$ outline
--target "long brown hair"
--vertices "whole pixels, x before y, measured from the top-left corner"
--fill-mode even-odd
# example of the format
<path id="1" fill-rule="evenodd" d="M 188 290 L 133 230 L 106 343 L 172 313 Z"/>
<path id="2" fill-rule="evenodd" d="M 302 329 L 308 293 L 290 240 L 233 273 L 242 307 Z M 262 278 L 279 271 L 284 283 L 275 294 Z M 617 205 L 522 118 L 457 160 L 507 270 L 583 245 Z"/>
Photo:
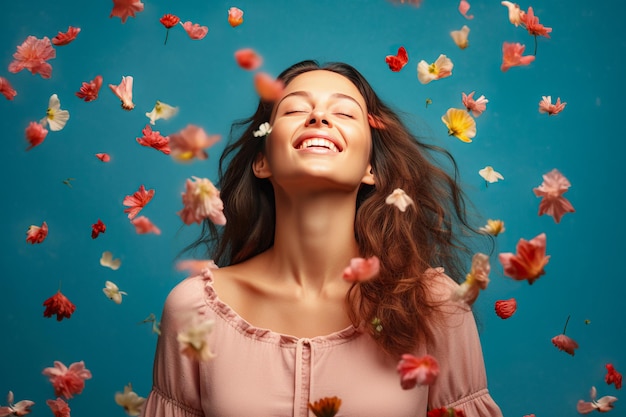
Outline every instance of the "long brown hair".
<path id="1" fill-rule="evenodd" d="M 327 70 L 345 76 L 357 87 L 365 100 L 368 111 L 381 124 L 381 128 L 372 128 L 372 150 L 371 163 L 375 180 L 375 186 L 362 185 L 357 197 L 357 212 L 355 220 L 355 235 L 362 257 L 377 255 L 382 263 L 379 277 L 370 281 L 353 285 L 346 297 L 350 318 L 354 324 L 369 323 L 366 327 L 384 351 L 396 355 L 415 350 L 415 345 L 430 338 L 435 306 L 428 301 L 428 275 L 424 272 L 431 267 L 444 266 L 447 274 L 456 279 L 464 276 L 465 262 L 470 252 L 464 237 L 474 230 L 467 220 L 465 198 L 457 180 L 458 172 L 454 158 L 445 150 L 418 140 L 409 130 L 398 115 L 379 98 L 365 78 L 353 67 L 344 63 L 331 63 L 321 66 L 316 61 L 306 60 L 293 65 L 278 76 L 286 85 L 298 75 L 312 70 Z M 252 135 L 258 126 L 270 119 L 273 103 L 261 101 L 253 116 L 236 122 L 231 127 L 230 140 L 219 161 L 219 184 L 227 224 L 220 229 L 208 221 L 203 222 L 201 237 L 186 249 L 206 245 L 213 260 L 219 265 L 237 264 L 263 252 L 272 246 L 274 241 L 275 211 L 273 187 L 268 180 L 256 178 L 252 170 L 252 162 L 266 144 Z M 403 213 L 387 205 L 384 199 L 397 188 L 402 189 L 416 202 Z M 450 173 L 436 162 L 435 155 L 443 156 L 448 160 Z"/>

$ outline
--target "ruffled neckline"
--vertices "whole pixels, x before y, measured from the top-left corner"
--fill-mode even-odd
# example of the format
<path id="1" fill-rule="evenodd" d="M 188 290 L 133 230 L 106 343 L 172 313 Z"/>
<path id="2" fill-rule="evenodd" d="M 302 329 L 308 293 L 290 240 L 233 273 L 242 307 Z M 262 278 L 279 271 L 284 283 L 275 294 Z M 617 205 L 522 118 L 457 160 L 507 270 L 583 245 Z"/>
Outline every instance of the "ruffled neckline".
<path id="1" fill-rule="evenodd" d="M 321 346 L 330 346 L 345 343 L 355 339 L 364 334 L 360 329 L 352 325 L 344 329 L 325 335 L 316 336 L 311 338 L 303 338 L 287 334 L 280 333 L 266 328 L 256 327 L 241 316 L 227 304 L 220 299 L 213 287 L 213 276 L 210 269 L 206 268 L 201 274 L 204 281 L 206 300 L 207 305 L 221 317 L 230 325 L 243 335 L 250 338 L 265 342 L 283 345 L 292 345 L 302 341 Z"/>

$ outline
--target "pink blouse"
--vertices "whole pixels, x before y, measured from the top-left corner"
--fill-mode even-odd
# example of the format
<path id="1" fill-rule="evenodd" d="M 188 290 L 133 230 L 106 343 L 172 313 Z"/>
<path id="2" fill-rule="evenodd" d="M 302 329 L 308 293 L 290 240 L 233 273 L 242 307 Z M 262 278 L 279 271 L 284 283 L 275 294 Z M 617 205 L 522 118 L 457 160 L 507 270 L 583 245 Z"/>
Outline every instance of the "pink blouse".
<path id="1" fill-rule="evenodd" d="M 208 269 L 205 275 L 185 279 L 172 290 L 165 303 L 154 365 L 153 386 L 141 415 L 147 417 L 246 417 L 285 416 L 304 417 L 313 416 L 306 406 L 324 397 L 339 397 L 342 402 L 337 416 L 380 417 L 425 417 L 428 408 L 453 407 L 464 411 L 466 417 L 501 417 L 502 413 L 490 396 L 486 386 L 486 378 L 481 347 L 472 311 L 458 304 L 448 303 L 451 314 L 447 315 L 447 325 L 435 330 L 435 344 L 417 347 L 415 355 L 428 353 L 438 358 L 440 373 L 434 385 L 402 390 L 396 369 L 397 361 L 383 355 L 371 337 L 352 326 L 329 335 L 310 338 L 300 338 L 254 327 L 218 298 Z M 191 313 L 215 322 L 210 338 L 211 348 L 216 357 L 207 362 L 199 363 L 181 354 L 177 336 L 186 324 Z M 444 300 L 456 284 L 438 268 L 433 275 L 434 295 Z"/>

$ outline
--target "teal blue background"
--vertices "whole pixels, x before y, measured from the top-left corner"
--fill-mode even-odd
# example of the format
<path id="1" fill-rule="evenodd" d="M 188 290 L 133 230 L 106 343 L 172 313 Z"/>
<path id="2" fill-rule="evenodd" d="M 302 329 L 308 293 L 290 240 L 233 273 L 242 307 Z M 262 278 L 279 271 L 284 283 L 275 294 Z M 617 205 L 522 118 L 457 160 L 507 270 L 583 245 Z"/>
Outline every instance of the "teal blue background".
<path id="1" fill-rule="evenodd" d="M 17 399 L 35 400 L 32 416 L 52 415 L 44 401 L 55 396 L 42 370 L 58 360 L 68 364 L 82 360 L 93 374 L 82 393 L 69 401 L 74 416 L 124 416 L 113 396 L 131 382 L 137 394 L 146 397 L 151 387 L 152 359 L 157 338 L 148 324 L 138 324 L 152 312 L 159 317 L 166 293 L 186 275 L 174 269 L 175 255 L 199 234 L 199 225 L 185 226 L 178 217 L 185 180 L 193 175 L 216 180 L 216 164 L 233 120 L 251 115 L 257 104 L 251 73 L 238 68 L 232 54 L 239 48 L 252 47 L 265 58 L 261 70 L 274 75 L 300 59 L 347 62 L 358 68 L 387 102 L 405 114 L 411 127 L 428 141 L 448 148 L 457 160 L 465 188 L 481 217 L 505 220 L 506 231 L 497 238 L 490 284 L 476 303 L 491 393 L 507 417 L 577 416 L 576 401 L 589 398 L 589 389 L 595 384 L 600 396 L 622 394 L 604 382 L 606 362 L 626 373 L 623 258 L 626 208 L 623 181 L 623 125 L 624 67 L 623 4 L 574 0 L 538 1 L 520 4 L 524 10 L 531 6 L 542 23 L 553 28 L 550 39 L 538 38 L 537 59 L 529 66 L 500 71 L 502 42 L 521 42 L 531 54 L 534 40 L 525 30 L 509 23 L 507 9 L 497 1 L 471 1 L 472 21 L 459 14 L 456 1 L 424 0 L 420 8 L 380 0 L 254 1 L 145 0 L 145 10 L 122 25 L 120 18 L 109 18 L 112 1 L 6 1 L 4 23 L 0 27 L 0 76 L 7 78 L 19 94 L 12 102 L 0 97 L 2 212 L 0 217 L 1 279 L 0 399 L 11 389 Z M 180 108 L 178 115 L 153 127 L 166 136 L 194 123 L 223 139 L 209 151 L 209 160 L 182 164 L 136 142 L 157 99 Z M 73 43 L 58 48 L 50 80 L 25 71 L 15 74 L 7 72 L 13 54 L 29 35 L 51 38 L 71 25 L 83 29 Z M 505 277 L 495 254 L 514 251 L 519 238 L 530 239 L 545 231 L 548 253 L 551 257 L 545 274 L 531 286 Z M 490 99 L 484 114 L 477 119 L 477 134 L 472 144 L 449 137 L 440 118 L 449 107 L 462 108 L 461 93 L 473 91 Z M 533 193 L 545 174 L 557 167 L 573 184 L 565 195 L 576 208 L 557 224 L 551 217 L 538 215 L 539 200 Z M 26 153 L 25 127 L 45 115 L 49 97 L 55 93 L 72 116 L 63 130 L 49 133 L 44 143 Z M 162 230 L 162 235 L 137 235 L 123 210 L 122 199 L 143 185 L 157 193 L 142 212 Z M 453 76 L 424 85 L 417 81 L 416 66 L 421 59 L 432 62 L 443 52 L 454 62 Z M 44 319 L 42 301 L 55 293 L 61 281 L 63 293 L 78 307 L 70 320 Z M 168 44 L 159 19 L 165 12 L 210 27 L 204 40 L 191 40 L 180 26 L 170 29 Z M 119 83 L 124 75 L 133 75 L 135 110 L 126 113 L 107 85 Z M 581 345 L 573 357 L 557 350 L 549 340 L 561 332 L 568 314 L 572 316 L 566 333 Z M 99 73 L 105 79 L 97 101 L 85 103 L 73 94 Z M 563 113 L 552 117 L 538 113 L 538 103 L 545 94 L 568 102 Z M 509 320 L 500 320 L 493 311 L 494 301 L 516 297 L 519 311 Z M 399 72 L 391 72 L 384 60 L 401 46 L 407 49 L 410 63 Z M 41 245 L 24 242 L 29 225 L 48 222 L 50 234 Z M 119 306 L 101 293 L 107 279 L 129 293 Z M 453 42 L 448 32 L 470 26 L 469 47 L 462 51 Z M 490 164 L 506 178 L 487 187 L 477 171 Z M 123 261 L 116 272 L 99 265 L 100 254 L 107 250 Z M 244 9 L 244 24 L 233 29 L 226 20 L 231 5 Z M 92 241 L 90 226 L 100 218 L 108 226 L 105 234 Z M 93 154 L 109 152 L 111 163 L 101 163 Z M 619 400 L 612 415 L 622 415 L 623 404 Z M 62 181 L 74 177 L 71 188 Z"/>

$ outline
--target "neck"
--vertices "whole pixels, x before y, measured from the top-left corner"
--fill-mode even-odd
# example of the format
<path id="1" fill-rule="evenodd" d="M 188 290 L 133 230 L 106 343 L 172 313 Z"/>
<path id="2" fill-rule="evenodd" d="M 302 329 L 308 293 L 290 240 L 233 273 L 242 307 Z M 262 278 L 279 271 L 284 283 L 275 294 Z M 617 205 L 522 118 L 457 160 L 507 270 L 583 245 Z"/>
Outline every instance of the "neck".
<path id="1" fill-rule="evenodd" d="M 273 268 L 278 272 L 277 276 L 296 283 L 301 291 L 321 293 L 335 284 L 344 285 L 342 278 L 343 271 L 348 265 L 351 258 L 358 256 L 358 247 L 354 234 L 354 222 L 356 210 L 356 193 L 336 192 L 331 193 L 327 191 L 294 196 L 282 194 L 279 189 L 276 193 L 276 224 L 274 247 L 268 252 Z"/>

